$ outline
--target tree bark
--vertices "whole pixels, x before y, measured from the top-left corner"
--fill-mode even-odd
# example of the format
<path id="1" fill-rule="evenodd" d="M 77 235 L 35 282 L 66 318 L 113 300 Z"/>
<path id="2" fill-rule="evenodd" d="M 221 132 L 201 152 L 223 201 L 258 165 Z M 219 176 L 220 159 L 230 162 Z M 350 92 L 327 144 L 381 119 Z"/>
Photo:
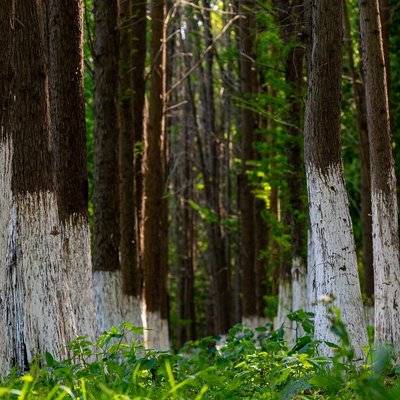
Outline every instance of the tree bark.
<path id="1" fill-rule="evenodd" d="M 315 338 L 337 343 L 337 338 L 330 330 L 329 309 L 325 303 L 331 301 L 341 312 L 342 319 L 347 329 L 357 359 L 363 359 L 363 348 L 367 342 L 354 241 L 346 191 L 344 183 L 340 141 L 340 123 L 342 39 L 343 4 L 329 0 L 314 0 L 312 10 L 312 45 L 305 124 L 305 159 L 311 229 L 316 267 L 316 295 L 318 302 L 315 308 Z M 330 354 L 332 350 L 323 345 L 320 349 L 323 354 Z"/>
<path id="2" fill-rule="evenodd" d="M 12 366 L 26 368 L 36 354 L 51 353 L 59 359 L 68 356 L 67 344 L 76 334 L 74 315 L 70 296 L 68 275 L 62 259 L 64 253 L 60 219 L 54 180 L 54 165 L 50 151 L 51 145 L 48 94 L 48 82 L 46 38 L 44 29 L 46 18 L 42 1 L 32 4 L 7 0 L 0 3 L 0 27 L 1 31 L 0 64 L 1 113 L 0 120 L 0 167 L 2 172 L 0 179 L 0 328 L 2 333 L 0 340 L 0 373 L 7 374 Z"/>
<path id="3" fill-rule="evenodd" d="M 249 162 L 255 159 L 254 147 L 256 124 L 257 119 L 248 104 L 243 104 L 241 108 L 241 123 L 240 127 L 241 143 L 241 170 L 238 179 L 238 190 L 240 210 L 240 237 L 241 241 L 239 255 L 240 259 L 241 283 L 242 317 L 243 323 L 250 326 L 257 325 L 257 303 L 254 289 L 256 276 L 255 271 L 255 204 L 255 200 L 248 174 Z M 255 86 L 254 77 L 256 76 L 254 62 L 255 58 L 254 1 L 244 0 L 239 3 L 239 11 L 242 17 L 240 21 L 239 31 L 240 55 L 240 84 L 241 94 L 245 97 L 245 101 L 251 101 L 255 93 Z"/>
<path id="4" fill-rule="evenodd" d="M 147 129 L 145 157 L 143 228 L 143 258 L 144 280 L 144 294 L 146 311 L 145 332 L 145 344 L 146 348 L 169 349 L 168 322 L 164 314 L 164 309 L 166 302 L 165 282 L 166 276 L 163 263 L 163 229 L 165 201 L 164 197 L 165 185 L 163 144 L 164 114 L 165 77 L 164 58 L 165 47 L 163 42 L 164 30 L 165 4 L 164 0 L 151 0 L 151 28 L 152 32 L 151 49 L 152 70 L 151 75 L 151 88 L 149 96 L 149 119 Z"/>
<path id="5" fill-rule="evenodd" d="M 82 4 L 80 0 L 73 0 L 66 5 L 62 0 L 49 0 L 48 5 L 48 12 L 49 74 L 49 91 L 52 147 L 55 164 L 55 173 L 61 230 L 60 234 L 62 239 L 64 253 L 63 258 L 70 278 L 72 302 L 77 325 L 78 333 L 94 338 L 96 325 L 92 278 L 92 270 L 87 210 L 88 202 L 88 186 L 86 160 L 86 135 L 83 87 L 83 54 L 82 41 L 83 37 L 82 16 Z"/>
<path id="6" fill-rule="evenodd" d="M 144 75 L 147 47 L 147 20 L 146 16 L 147 10 L 147 0 L 131 0 L 132 10 L 131 14 L 132 34 L 132 74 L 133 96 L 132 102 L 133 104 L 133 123 L 134 145 L 134 164 L 135 182 L 134 189 L 135 201 L 133 207 L 136 217 L 136 236 L 135 241 L 136 243 L 137 267 L 143 275 L 141 264 L 142 252 L 141 245 L 142 241 L 141 236 L 143 225 L 142 215 L 143 195 L 143 168 L 142 164 L 144 148 L 144 133 L 145 125 L 144 120 L 145 96 L 146 84 Z"/>
<path id="7" fill-rule="evenodd" d="M 400 344 L 400 320 L 398 302 L 398 295 L 400 288 L 398 218 L 398 211 L 394 162 L 392 151 L 388 91 L 381 23 L 378 0 L 367 2 L 360 1 L 360 25 L 363 61 L 366 95 L 367 117 L 370 147 L 372 207 L 373 250 L 375 285 L 375 343 L 388 343 L 393 345 L 398 353 Z"/>
<path id="8" fill-rule="evenodd" d="M 94 112 L 95 116 L 94 139 L 94 181 L 93 204 L 94 208 L 93 233 L 93 258 L 94 280 L 98 324 L 100 331 L 107 329 L 114 325 L 118 325 L 123 319 L 123 312 L 122 279 L 119 261 L 119 221 L 118 208 L 119 196 L 118 173 L 118 108 L 117 104 L 118 80 L 118 6 L 117 0 L 94 0 L 95 35 L 94 64 Z"/>
<path id="9" fill-rule="evenodd" d="M 363 80 L 354 62 L 353 49 L 350 20 L 349 18 L 347 2 L 344 2 L 345 12 L 345 31 L 348 57 L 351 74 L 354 98 L 357 114 L 357 124 L 359 133 L 360 147 L 361 175 L 361 213 L 362 235 L 362 251 L 364 271 L 364 290 L 367 297 L 367 307 L 373 306 L 374 288 L 373 259 L 372 226 L 371 195 L 371 185 L 370 162 L 369 147 L 368 130 L 366 110 L 365 87 Z"/>
<path id="10" fill-rule="evenodd" d="M 120 259 L 122 275 L 123 291 L 128 306 L 126 318 L 137 326 L 142 326 L 141 319 L 140 301 L 142 286 L 142 279 L 138 263 L 136 229 L 137 225 L 135 208 L 134 183 L 135 178 L 134 165 L 134 142 L 132 98 L 132 54 L 131 4 L 131 0 L 121 0 L 119 6 L 119 36 L 120 40 L 119 67 L 119 120 L 120 124 L 119 135 L 119 157 L 120 189 L 119 200 L 120 244 Z"/>

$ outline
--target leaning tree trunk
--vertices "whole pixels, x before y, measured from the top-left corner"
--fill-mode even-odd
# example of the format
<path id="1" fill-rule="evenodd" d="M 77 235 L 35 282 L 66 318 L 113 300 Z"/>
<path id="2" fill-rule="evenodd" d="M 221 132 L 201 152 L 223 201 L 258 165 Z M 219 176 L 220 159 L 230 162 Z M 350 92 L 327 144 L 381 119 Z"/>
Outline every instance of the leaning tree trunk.
<path id="1" fill-rule="evenodd" d="M 316 295 L 318 302 L 315 308 L 315 338 L 337 343 L 338 339 L 332 332 L 330 328 L 329 308 L 326 303 L 330 301 L 340 310 L 342 319 L 346 327 L 357 358 L 363 358 L 363 347 L 367 342 L 354 241 L 346 191 L 344 182 L 341 156 L 340 133 L 341 75 L 343 3 L 329 0 L 314 0 L 312 20 L 312 47 L 310 65 L 305 126 L 305 158 L 311 230 L 313 243 L 316 269 Z M 321 353 L 330 354 L 331 350 L 326 346 L 322 346 Z"/>
<path id="2" fill-rule="evenodd" d="M 152 57 L 151 86 L 149 97 L 149 119 L 146 138 L 144 189 L 143 234 L 143 260 L 144 282 L 145 318 L 144 324 L 145 328 L 145 344 L 146 348 L 169 349 L 168 321 L 164 316 L 164 309 L 166 301 L 165 284 L 164 280 L 166 276 L 163 266 L 163 229 L 165 200 L 164 199 L 163 136 L 164 120 L 164 113 L 165 72 L 163 64 L 165 47 L 163 43 L 164 31 L 164 12 L 165 5 L 164 0 L 153 0 L 151 4 L 151 26 L 152 30 L 151 53 Z"/>
<path id="3" fill-rule="evenodd" d="M 135 175 L 134 168 L 134 140 L 132 103 L 132 60 L 131 56 L 132 46 L 131 13 L 131 0 L 120 0 L 119 12 L 120 49 L 119 68 L 119 120 L 120 124 L 119 135 L 119 170 L 120 194 L 119 211 L 120 233 L 120 257 L 122 276 L 122 286 L 124 302 L 126 304 L 124 317 L 136 326 L 142 326 L 140 303 L 142 280 L 138 263 L 136 229 L 137 225 L 136 220 L 134 188 Z"/>
<path id="4" fill-rule="evenodd" d="M 0 242 L 0 373 L 7 373 L 12 366 L 25 368 L 37 353 L 51 352 L 56 358 L 68 356 L 67 342 L 76 335 L 74 315 L 70 299 L 68 278 L 62 258 L 64 254 L 57 200 L 53 179 L 53 165 L 49 147 L 51 142 L 50 131 L 45 44 L 47 39 L 44 32 L 45 18 L 43 4 L 5 0 L 0 3 L 0 86 L 1 90 L 0 143 Z"/>
<path id="5" fill-rule="evenodd" d="M 49 66 L 49 91 L 51 124 L 57 191 L 57 195 L 61 225 L 60 233 L 63 244 L 63 260 L 66 264 L 71 284 L 71 297 L 75 315 L 78 333 L 94 338 L 96 330 L 96 325 L 92 278 L 92 268 L 90 252 L 90 244 L 87 213 L 88 187 L 86 161 L 86 135 L 84 101 L 83 91 L 82 4 L 80 0 L 74 0 L 67 3 L 59 0 L 50 0 L 48 4 Z"/>
<path id="6" fill-rule="evenodd" d="M 398 218 L 398 211 L 394 162 L 392 151 L 388 93 L 383 42 L 378 0 L 367 2 L 360 1 L 360 24 L 364 71 L 366 95 L 367 116 L 370 147 L 371 174 L 373 244 L 374 276 L 375 280 L 375 343 L 388 343 L 394 346 L 398 353 L 400 344 L 400 311 L 398 305 L 398 294 L 400 290 L 399 253 Z"/>
<path id="7" fill-rule="evenodd" d="M 96 300 L 98 327 L 100 331 L 108 329 L 114 325 L 118 325 L 124 318 L 124 304 L 122 292 L 122 278 L 119 261 L 118 174 L 118 112 L 117 108 L 118 74 L 118 0 L 94 0 L 95 35 L 94 74 L 94 112 L 95 116 L 94 137 L 94 182 L 93 203 L 94 209 L 93 232 L 93 254 L 94 284 Z"/>

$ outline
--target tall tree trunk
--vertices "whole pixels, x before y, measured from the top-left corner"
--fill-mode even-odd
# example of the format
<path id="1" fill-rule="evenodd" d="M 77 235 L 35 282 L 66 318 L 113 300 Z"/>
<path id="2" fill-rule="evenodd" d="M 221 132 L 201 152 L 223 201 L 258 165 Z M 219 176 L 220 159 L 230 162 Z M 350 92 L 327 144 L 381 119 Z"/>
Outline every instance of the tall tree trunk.
<path id="1" fill-rule="evenodd" d="M 136 222 L 134 187 L 134 143 L 132 97 L 132 58 L 131 1 L 127 0 L 120 0 L 119 11 L 120 52 L 119 63 L 119 120 L 120 124 L 119 135 L 119 161 L 120 183 L 119 207 L 120 237 L 120 258 L 122 275 L 123 293 L 126 303 L 126 318 L 137 326 L 141 326 L 141 319 L 140 300 L 142 285 L 142 279 L 137 261 Z"/>
<path id="2" fill-rule="evenodd" d="M 25 368 L 35 355 L 50 352 L 57 358 L 66 357 L 68 353 L 67 342 L 76 335 L 73 309 L 70 299 L 68 276 L 62 258 L 64 253 L 56 191 L 54 186 L 53 165 L 50 150 L 50 129 L 46 61 L 45 15 L 42 1 L 33 3 L 6 0 L 0 3 L 0 27 L 1 31 L 0 64 L 1 113 L 0 120 L 0 166 L 2 173 L 0 179 L 0 329 L 2 333 L 0 340 L 0 373 L 7 373 L 12 366 Z"/>
<path id="3" fill-rule="evenodd" d="M 143 273 L 141 266 L 142 251 L 140 246 L 142 242 L 141 237 L 141 233 L 143 224 L 142 217 L 143 191 L 143 170 L 142 163 L 144 148 L 144 119 L 145 93 L 146 85 L 144 76 L 147 46 L 147 41 L 146 37 L 147 33 L 147 20 L 146 16 L 147 10 L 147 0 L 131 0 L 132 10 L 131 22 L 132 26 L 132 68 L 133 100 L 132 98 L 133 108 L 134 155 L 135 191 L 135 201 L 132 207 L 136 215 L 135 220 L 136 233 L 135 242 L 136 244 L 137 268 Z"/>
<path id="4" fill-rule="evenodd" d="M 347 47 L 347 53 L 352 81 L 354 99 L 357 113 L 357 124 L 359 133 L 360 147 L 361 175 L 361 213 L 362 235 L 362 249 L 364 272 L 364 290 L 367 297 L 367 308 L 373 306 L 374 290 L 373 257 L 372 228 L 371 193 L 370 159 L 369 150 L 368 128 L 366 110 L 365 87 L 362 77 L 360 75 L 358 67 L 356 67 L 353 54 L 353 45 L 351 33 L 351 27 L 347 2 L 344 0 L 345 14 L 345 31 Z"/>
<path id="5" fill-rule="evenodd" d="M 214 73 L 213 74 L 214 56 L 213 51 L 208 51 L 205 56 L 205 69 L 201 69 L 202 74 L 201 87 L 202 109 L 202 117 L 204 136 L 204 147 L 201 151 L 203 155 L 203 171 L 207 205 L 216 217 L 216 221 L 208 224 L 207 231 L 210 261 L 211 285 L 211 297 L 213 306 L 214 326 L 214 334 L 225 333 L 230 328 L 231 320 L 230 273 L 226 258 L 224 242 L 221 226 L 221 211 L 219 194 L 220 190 L 219 163 L 219 142 L 216 131 L 215 114 Z M 212 48 L 213 40 L 211 22 L 211 11 L 209 0 L 202 0 L 203 9 L 201 17 L 204 25 L 204 36 L 206 48 Z"/>
<path id="6" fill-rule="evenodd" d="M 119 227 L 118 204 L 119 200 L 118 169 L 118 109 L 117 105 L 118 79 L 118 0 L 94 0 L 95 35 L 94 74 L 94 110 L 95 116 L 94 139 L 94 183 L 93 202 L 94 210 L 93 233 L 93 254 L 94 284 L 96 300 L 98 327 L 102 331 L 120 323 L 124 319 L 123 310 L 122 279 L 119 261 Z"/>
<path id="7" fill-rule="evenodd" d="M 92 270 L 87 210 L 88 194 L 88 186 L 86 162 L 86 137 L 84 99 L 83 93 L 82 4 L 80 0 L 74 0 L 67 3 L 59 0 L 50 0 L 48 4 L 49 66 L 49 90 L 52 148 L 54 153 L 57 196 L 61 226 L 60 234 L 62 239 L 64 252 L 63 257 L 70 278 L 72 302 L 77 325 L 78 333 L 94 338 L 96 325 L 92 278 Z"/>
<path id="8" fill-rule="evenodd" d="M 255 242 L 254 227 L 255 213 L 254 204 L 255 200 L 248 174 L 249 162 L 255 159 L 254 147 L 256 124 L 256 119 L 254 114 L 248 104 L 243 104 L 241 110 L 241 123 L 240 127 L 241 141 L 241 168 L 238 185 L 240 212 L 240 233 L 241 241 L 239 254 L 240 258 L 242 314 L 242 320 L 244 324 L 254 327 L 257 325 L 257 305 L 255 293 Z M 240 46 L 239 50 L 240 54 L 240 84 L 242 95 L 246 97 L 247 102 L 252 100 L 255 93 L 254 72 L 255 49 L 254 2 L 248 0 L 244 0 L 239 3 L 239 11 L 241 15 L 239 36 Z"/>
<path id="9" fill-rule="evenodd" d="M 373 240 L 373 251 L 375 282 L 375 343 L 391 343 L 398 353 L 400 344 L 400 319 L 398 303 L 398 294 L 400 290 L 398 212 L 395 171 L 392 151 L 388 92 L 381 24 L 378 0 L 367 2 L 360 1 L 360 25 L 366 95 L 367 115 L 370 149 L 371 172 L 372 212 Z"/>
<path id="10" fill-rule="evenodd" d="M 147 129 L 146 142 L 144 187 L 143 244 L 144 291 L 146 312 L 145 329 L 145 346 L 149 348 L 168 349 L 169 345 L 168 322 L 164 315 L 164 309 L 166 301 L 165 284 L 166 275 L 163 266 L 163 228 L 165 203 L 164 198 L 164 185 L 165 179 L 163 162 L 164 158 L 163 149 L 164 108 L 165 80 L 165 70 L 163 65 L 165 46 L 163 42 L 164 30 L 165 5 L 164 0 L 152 0 L 151 7 L 151 29 L 152 33 L 151 50 L 152 69 L 151 74 L 151 88 L 149 96 L 149 120 Z"/>
<path id="11" fill-rule="evenodd" d="M 331 299 L 334 305 L 339 308 L 357 358 L 363 358 L 363 347 L 367 342 L 359 281 L 355 248 L 346 190 L 344 183 L 340 141 L 340 114 L 343 4 L 329 0 L 314 0 L 312 20 L 312 47 L 310 65 L 305 125 L 305 160 L 309 203 L 310 220 L 316 268 L 316 295 L 318 302 L 315 308 L 315 338 L 337 343 L 337 338 L 330 329 L 329 308 L 325 303 Z M 322 346 L 321 353 L 330 354 L 331 350 L 326 346 Z"/>

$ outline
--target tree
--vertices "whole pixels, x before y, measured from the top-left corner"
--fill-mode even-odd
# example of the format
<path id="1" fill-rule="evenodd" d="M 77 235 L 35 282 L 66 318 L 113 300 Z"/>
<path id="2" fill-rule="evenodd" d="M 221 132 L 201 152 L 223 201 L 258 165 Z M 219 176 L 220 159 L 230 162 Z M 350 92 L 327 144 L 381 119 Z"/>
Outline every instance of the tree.
<path id="1" fill-rule="evenodd" d="M 120 323 L 123 318 L 123 301 L 121 275 L 119 261 L 119 229 L 118 206 L 119 199 L 118 174 L 118 110 L 117 106 L 118 76 L 118 1 L 94 0 L 95 33 L 94 66 L 94 110 L 95 116 L 94 139 L 94 181 L 93 204 L 94 208 L 93 223 L 93 258 L 94 280 L 98 323 L 100 331 Z"/>
<path id="2" fill-rule="evenodd" d="M 86 136 L 85 117 L 82 78 L 83 69 L 82 52 L 82 5 L 80 0 L 71 1 L 67 5 L 59 0 L 50 0 L 48 4 L 49 66 L 49 92 L 52 147 L 55 165 L 55 174 L 57 190 L 57 197 L 61 227 L 60 233 L 62 240 L 64 253 L 63 257 L 71 283 L 70 289 L 75 318 L 79 334 L 94 338 L 96 327 L 92 277 L 92 270 L 87 210 L 88 194 L 88 187 L 86 161 Z"/>
<path id="3" fill-rule="evenodd" d="M 136 232 L 137 226 L 134 190 L 135 175 L 134 166 L 134 144 L 132 86 L 132 47 L 131 10 L 131 0 L 120 1 L 119 17 L 120 45 L 119 72 L 119 120 L 120 124 L 119 135 L 119 162 L 120 184 L 119 208 L 120 236 L 120 257 L 122 276 L 123 296 L 126 296 L 127 310 L 130 321 L 141 327 L 141 318 L 140 301 L 142 286 L 142 279 L 138 261 L 138 249 Z"/>
<path id="4" fill-rule="evenodd" d="M 1 47 L 0 76 L 1 95 L 0 167 L 3 172 L 0 179 L 0 261 L 0 304 L 1 346 L 0 369 L 3 374 L 13 366 L 25 368 L 35 355 L 49 352 L 59 359 L 68 356 L 68 343 L 76 334 L 74 315 L 69 292 L 69 281 L 62 258 L 64 254 L 61 222 L 54 180 L 54 165 L 49 146 L 51 142 L 49 112 L 46 60 L 45 8 L 43 2 L 27 3 L 6 0 L 0 4 Z"/>
<path id="5" fill-rule="evenodd" d="M 370 149 L 371 171 L 373 250 L 375 289 L 375 343 L 390 343 L 399 351 L 400 339 L 400 326 L 399 309 L 397 303 L 397 295 L 400 289 L 398 215 L 396 181 L 391 141 L 389 103 L 386 68 L 381 24 L 378 0 L 367 2 L 360 1 L 360 26 L 364 72 L 366 96 L 366 104 Z"/>
<path id="6" fill-rule="evenodd" d="M 164 42 L 164 27 L 165 5 L 164 0 L 152 0 L 151 5 L 151 28 L 152 32 L 151 47 L 151 58 L 152 62 L 151 75 L 151 86 L 149 96 L 149 118 L 146 139 L 145 157 L 144 194 L 143 227 L 143 256 L 145 312 L 146 318 L 144 324 L 145 328 L 145 346 L 149 348 L 169 349 L 168 321 L 164 313 L 167 300 L 166 285 L 166 274 L 163 268 L 163 229 L 162 225 L 165 205 L 164 197 L 165 193 L 164 178 L 163 129 L 165 128 L 164 113 L 165 87 Z"/>
<path id="7" fill-rule="evenodd" d="M 241 110 L 240 130 L 241 138 L 241 172 L 238 178 L 240 183 L 238 187 L 239 192 L 240 222 L 240 237 L 241 242 L 239 254 L 240 258 L 242 313 L 242 320 L 244 324 L 254 327 L 258 325 L 257 306 L 256 294 L 254 289 L 256 285 L 255 256 L 255 200 L 252 187 L 248 175 L 249 163 L 255 159 L 254 147 L 256 124 L 257 119 L 248 104 L 243 104 Z M 248 102 L 255 93 L 255 49 L 254 2 L 245 0 L 239 2 L 239 11 L 242 16 L 239 27 L 240 59 L 240 86 L 242 95 L 246 97 Z"/>
<path id="8" fill-rule="evenodd" d="M 344 182 L 341 157 L 340 134 L 341 69 L 343 2 L 333 2 L 329 0 L 319 0 L 312 3 L 312 42 L 305 123 L 305 159 L 312 241 L 314 245 L 316 295 L 318 302 L 315 308 L 315 338 L 335 342 L 337 339 L 330 329 L 329 308 L 325 303 L 331 301 L 341 312 L 342 319 L 346 327 L 357 358 L 363 357 L 363 346 L 367 343 L 353 234 L 348 205 L 348 200 Z M 329 347 L 322 347 L 322 353 L 330 353 Z"/>
<path id="9" fill-rule="evenodd" d="M 135 183 L 134 187 L 135 201 L 132 207 L 136 214 L 136 236 L 135 240 L 136 244 L 137 262 L 138 266 L 136 268 L 142 270 L 140 260 L 142 256 L 141 241 L 141 234 L 143 222 L 142 217 L 143 189 L 143 178 L 142 165 L 144 142 L 144 110 L 146 83 L 144 75 L 146 57 L 147 43 L 146 35 L 147 19 L 146 13 L 147 11 L 147 1 L 143 0 L 131 0 L 132 9 L 131 14 L 132 36 L 132 49 L 131 54 L 132 60 L 131 69 L 133 89 L 133 100 L 132 98 L 133 110 L 134 154 L 134 163 Z"/>
<path id="10" fill-rule="evenodd" d="M 355 65 L 351 27 L 347 1 L 344 2 L 345 18 L 345 37 L 347 45 L 346 47 L 352 82 L 352 86 L 357 115 L 357 125 L 359 133 L 361 170 L 361 213 L 362 235 L 362 251 L 364 271 L 364 289 L 367 299 L 367 306 L 368 310 L 373 306 L 374 290 L 373 257 L 372 231 L 371 190 L 370 160 L 367 118 L 366 111 L 365 86 L 362 78 L 360 75 L 359 67 Z"/>

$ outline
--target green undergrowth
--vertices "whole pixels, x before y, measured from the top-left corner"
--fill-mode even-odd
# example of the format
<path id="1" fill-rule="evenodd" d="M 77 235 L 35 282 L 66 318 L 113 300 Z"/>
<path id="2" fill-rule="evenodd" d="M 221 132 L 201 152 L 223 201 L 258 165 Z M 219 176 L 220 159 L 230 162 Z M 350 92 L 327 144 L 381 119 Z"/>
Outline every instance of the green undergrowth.
<path id="1" fill-rule="evenodd" d="M 218 338 L 208 337 L 198 341 L 189 343 L 176 353 L 146 351 L 133 339 L 126 345 L 126 338 L 139 333 L 137 329 L 126 323 L 114 328 L 100 336 L 96 343 L 91 343 L 84 337 L 77 338 L 70 346 L 74 356 L 68 361 L 57 361 L 48 353 L 32 364 L 29 371 L 22 375 L 15 372 L 0 383 L 0 398 L 24 400 L 29 399 L 58 400 L 65 399 L 94 400 L 113 399 L 117 400 L 144 399 L 171 400 L 234 399 L 392 399 L 400 400 L 400 371 L 395 364 L 390 349 L 384 348 L 368 351 L 368 360 L 363 366 L 353 362 L 354 356 L 345 329 L 337 316 L 332 317 L 332 329 L 339 336 L 340 345 L 324 343 L 332 348 L 334 356 L 330 359 L 318 356 L 318 349 L 322 344 L 312 338 L 312 326 L 309 313 L 299 312 L 292 315 L 293 319 L 303 324 L 305 334 L 291 347 L 285 342 L 283 328 L 272 332 L 269 326 L 261 327 L 254 331 L 239 325 L 232 328 L 223 344 Z"/>

